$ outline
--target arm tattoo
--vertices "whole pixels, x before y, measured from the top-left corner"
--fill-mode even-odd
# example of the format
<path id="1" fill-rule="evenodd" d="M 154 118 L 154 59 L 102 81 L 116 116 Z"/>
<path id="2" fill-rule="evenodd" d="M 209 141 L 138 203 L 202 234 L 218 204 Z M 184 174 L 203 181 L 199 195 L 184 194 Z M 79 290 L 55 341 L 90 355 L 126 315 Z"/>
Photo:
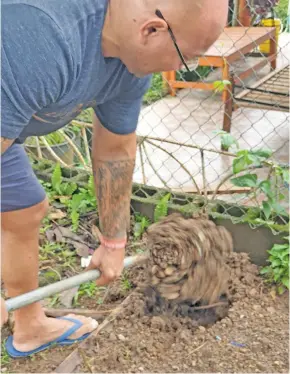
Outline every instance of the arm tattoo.
<path id="1" fill-rule="evenodd" d="M 130 224 L 130 203 L 132 183 L 132 179 L 135 162 L 132 158 L 127 160 L 96 161 L 94 174 L 95 174 L 96 187 L 100 219 L 100 228 L 103 235 L 109 238 L 123 238 L 125 237 Z"/>

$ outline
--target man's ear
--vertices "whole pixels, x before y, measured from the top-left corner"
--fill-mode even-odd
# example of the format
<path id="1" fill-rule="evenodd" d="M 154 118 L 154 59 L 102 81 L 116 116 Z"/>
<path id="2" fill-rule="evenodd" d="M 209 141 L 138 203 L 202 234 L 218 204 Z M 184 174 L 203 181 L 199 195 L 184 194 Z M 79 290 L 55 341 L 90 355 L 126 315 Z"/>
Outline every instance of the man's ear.
<path id="1" fill-rule="evenodd" d="M 168 32 L 168 27 L 165 21 L 161 19 L 157 18 L 154 18 L 154 19 L 146 21 L 147 22 L 143 23 L 140 29 L 140 35 L 141 43 L 144 45 L 148 44 L 149 40 L 153 37 L 161 36 L 160 35 L 161 33 Z"/>

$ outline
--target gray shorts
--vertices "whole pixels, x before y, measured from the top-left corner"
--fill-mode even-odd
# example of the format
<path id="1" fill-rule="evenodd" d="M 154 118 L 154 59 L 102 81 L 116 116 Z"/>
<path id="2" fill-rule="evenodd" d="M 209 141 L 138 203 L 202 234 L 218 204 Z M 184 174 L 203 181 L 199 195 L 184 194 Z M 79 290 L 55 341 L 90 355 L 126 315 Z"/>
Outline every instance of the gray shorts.
<path id="1" fill-rule="evenodd" d="M 47 195 L 34 173 L 27 155 L 22 144 L 16 144 L 14 143 L 5 153 L 1 155 L 1 212 L 6 212 L 29 208 L 43 201 Z"/>

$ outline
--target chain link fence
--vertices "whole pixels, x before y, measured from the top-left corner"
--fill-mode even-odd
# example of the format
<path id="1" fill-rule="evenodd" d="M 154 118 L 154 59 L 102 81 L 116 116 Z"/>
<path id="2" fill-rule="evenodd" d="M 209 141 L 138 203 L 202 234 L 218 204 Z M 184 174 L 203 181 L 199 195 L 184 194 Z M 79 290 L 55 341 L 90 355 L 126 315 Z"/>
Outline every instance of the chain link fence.
<path id="1" fill-rule="evenodd" d="M 247 222 L 254 227 L 266 224 L 275 232 L 283 231 L 288 221 L 289 181 L 289 79 L 290 35 L 287 31 L 287 19 L 279 19 L 277 13 L 266 19 L 252 14 L 252 25 L 243 26 L 237 18 L 237 3 L 232 1 L 227 28 L 212 48 L 195 63 L 190 64 L 192 73 L 183 71 L 154 74 L 151 88 L 145 96 L 138 127 L 138 150 L 134 175 L 133 208 L 138 210 L 139 205 L 146 202 L 155 204 L 166 199 L 169 207 L 190 214 L 199 211 L 205 211 L 215 217 L 226 216 L 237 222 Z M 91 169 L 92 109 L 86 109 L 64 129 L 44 137 L 27 139 L 26 148 L 34 164 L 46 159 L 59 163 L 68 170 L 84 170 L 90 173 Z"/>

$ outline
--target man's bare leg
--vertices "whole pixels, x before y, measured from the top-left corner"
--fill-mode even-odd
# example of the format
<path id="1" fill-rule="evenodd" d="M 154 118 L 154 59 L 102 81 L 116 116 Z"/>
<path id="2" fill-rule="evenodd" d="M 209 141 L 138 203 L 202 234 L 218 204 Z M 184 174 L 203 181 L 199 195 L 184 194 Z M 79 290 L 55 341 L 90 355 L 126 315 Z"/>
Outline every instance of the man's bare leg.
<path id="1" fill-rule="evenodd" d="M 10 212 L 1 213 L 2 239 L 2 277 L 10 298 L 30 291 L 38 287 L 38 277 L 39 231 L 42 219 L 45 217 L 48 206 L 47 199 L 31 208 Z M 20 351 L 29 351 L 34 349 L 57 338 L 72 326 L 72 323 L 68 321 L 50 318 L 46 317 L 40 303 L 35 303 L 29 306 L 24 307 L 14 312 L 15 327 L 14 330 L 14 347 Z M 97 326 L 92 319 L 72 315 L 70 316 L 83 322 L 83 326 L 76 332 L 69 337 L 75 339 L 93 330 Z"/>

